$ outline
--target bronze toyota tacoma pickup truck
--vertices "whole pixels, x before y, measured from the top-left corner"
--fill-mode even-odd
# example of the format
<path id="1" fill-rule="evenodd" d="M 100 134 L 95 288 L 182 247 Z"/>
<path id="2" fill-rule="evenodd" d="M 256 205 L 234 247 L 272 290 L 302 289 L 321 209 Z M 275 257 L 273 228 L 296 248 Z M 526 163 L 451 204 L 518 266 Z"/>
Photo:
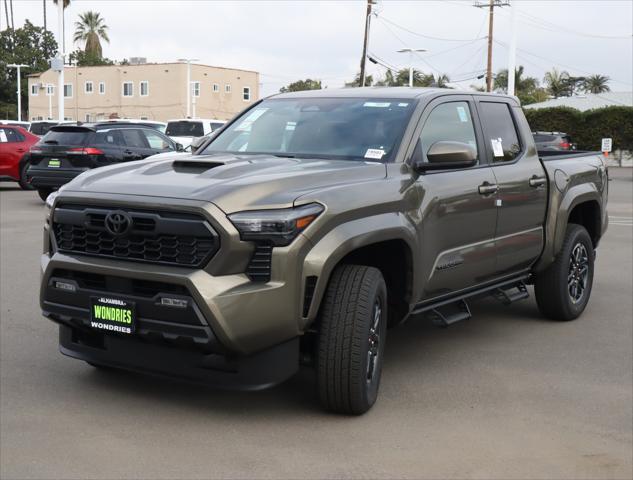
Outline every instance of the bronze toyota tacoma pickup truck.
<path id="1" fill-rule="evenodd" d="M 387 329 L 420 312 L 442 327 L 471 317 L 467 301 L 487 293 L 508 304 L 527 297 L 532 283 L 541 314 L 554 320 L 571 320 L 583 313 L 591 293 L 596 248 L 606 228 L 608 173 L 601 155 L 585 153 L 539 158 L 527 123 L 516 98 L 442 89 L 360 88 L 283 94 L 264 99 L 242 113 L 193 154 L 113 165 L 86 172 L 49 197 L 42 258 L 41 306 L 45 316 L 59 324 L 61 352 L 99 367 L 112 367 L 172 376 L 229 388 L 256 389 L 276 384 L 292 376 L 303 363 L 314 366 L 320 399 L 327 410 L 358 415 L 373 406 L 378 393 Z"/>

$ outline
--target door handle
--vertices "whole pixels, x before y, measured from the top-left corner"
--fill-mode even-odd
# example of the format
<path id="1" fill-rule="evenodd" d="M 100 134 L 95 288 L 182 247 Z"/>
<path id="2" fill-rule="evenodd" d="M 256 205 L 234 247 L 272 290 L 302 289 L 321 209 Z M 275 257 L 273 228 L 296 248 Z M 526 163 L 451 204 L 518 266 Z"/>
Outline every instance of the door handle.
<path id="1" fill-rule="evenodd" d="M 17 151 L 17 152 L 22 153 L 26 151 L 26 150 L 22 148 L 18 148 Z"/>
<path id="2" fill-rule="evenodd" d="M 532 187 L 537 188 L 546 184 L 546 177 L 538 177 L 535 175 L 529 179 L 529 185 Z"/>
<path id="3" fill-rule="evenodd" d="M 125 150 L 124 153 L 128 158 L 137 159 L 142 159 L 142 155 L 134 153 L 133 151 L 129 150 Z"/>
<path id="4" fill-rule="evenodd" d="M 478 190 L 481 195 L 488 195 L 496 193 L 498 190 L 498 185 L 496 184 L 490 184 L 490 183 L 486 181 L 478 187 Z"/>

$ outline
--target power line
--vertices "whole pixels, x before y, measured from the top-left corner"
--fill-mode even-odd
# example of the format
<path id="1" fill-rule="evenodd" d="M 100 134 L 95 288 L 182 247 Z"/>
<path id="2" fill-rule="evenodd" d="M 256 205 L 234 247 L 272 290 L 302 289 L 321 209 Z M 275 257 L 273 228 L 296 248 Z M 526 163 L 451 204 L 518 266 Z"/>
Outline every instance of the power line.
<path id="1" fill-rule="evenodd" d="M 409 29 L 390 20 L 383 16 L 376 13 L 375 16 L 388 23 L 395 27 L 414 35 L 424 38 L 429 39 L 444 41 L 463 42 L 470 42 L 486 37 L 477 38 L 463 39 L 447 38 L 437 37 L 419 33 Z"/>
<path id="2" fill-rule="evenodd" d="M 476 0 L 474 4 L 476 8 L 489 8 L 489 18 L 488 23 L 489 27 L 488 34 L 488 47 L 487 62 L 486 87 L 487 92 L 492 92 L 492 59 L 493 37 L 494 9 L 509 5 L 509 2 L 500 0 L 490 0 L 486 3 Z"/>

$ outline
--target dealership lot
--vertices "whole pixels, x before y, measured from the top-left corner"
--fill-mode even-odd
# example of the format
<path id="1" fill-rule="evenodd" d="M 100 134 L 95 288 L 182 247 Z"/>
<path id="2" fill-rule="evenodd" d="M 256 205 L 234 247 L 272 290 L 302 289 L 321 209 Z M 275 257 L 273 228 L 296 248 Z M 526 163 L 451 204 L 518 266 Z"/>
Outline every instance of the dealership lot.
<path id="1" fill-rule="evenodd" d="M 366 416 L 350 418 L 323 413 L 315 399 L 309 370 L 273 390 L 255 393 L 218 392 L 211 389 L 119 372 L 101 372 L 57 352 L 57 327 L 41 317 L 37 300 L 39 256 L 44 208 L 35 192 L 24 192 L 10 184 L 0 184 L 0 453 L 2 478 L 196 478 L 219 477 L 246 478 L 378 478 L 456 478 L 630 478 L 633 474 L 633 329 L 631 321 L 633 277 L 633 192 L 632 169 L 612 169 L 609 211 L 612 224 L 599 249 L 593 296 L 583 317 L 572 323 L 558 323 L 542 320 L 533 299 L 506 308 L 489 299 L 473 304 L 475 318 L 442 331 L 420 318 L 390 332 L 379 402 Z"/>

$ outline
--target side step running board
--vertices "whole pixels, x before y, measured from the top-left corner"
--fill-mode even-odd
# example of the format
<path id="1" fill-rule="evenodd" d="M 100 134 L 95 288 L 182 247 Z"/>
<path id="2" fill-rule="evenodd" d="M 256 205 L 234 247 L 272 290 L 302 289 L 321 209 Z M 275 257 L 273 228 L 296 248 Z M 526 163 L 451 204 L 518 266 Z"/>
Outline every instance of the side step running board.
<path id="1" fill-rule="evenodd" d="M 471 312 L 465 300 L 460 300 L 454 303 L 441 306 L 430 310 L 427 314 L 435 325 L 442 328 L 445 328 L 452 324 L 468 319 L 472 317 Z"/>
<path id="2" fill-rule="evenodd" d="M 511 285 L 505 288 L 499 288 L 495 289 L 492 293 L 493 297 L 502 303 L 508 305 L 515 302 L 519 300 L 525 299 L 529 297 L 529 293 L 525 284 L 523 281 L 513 285 Z"/>

